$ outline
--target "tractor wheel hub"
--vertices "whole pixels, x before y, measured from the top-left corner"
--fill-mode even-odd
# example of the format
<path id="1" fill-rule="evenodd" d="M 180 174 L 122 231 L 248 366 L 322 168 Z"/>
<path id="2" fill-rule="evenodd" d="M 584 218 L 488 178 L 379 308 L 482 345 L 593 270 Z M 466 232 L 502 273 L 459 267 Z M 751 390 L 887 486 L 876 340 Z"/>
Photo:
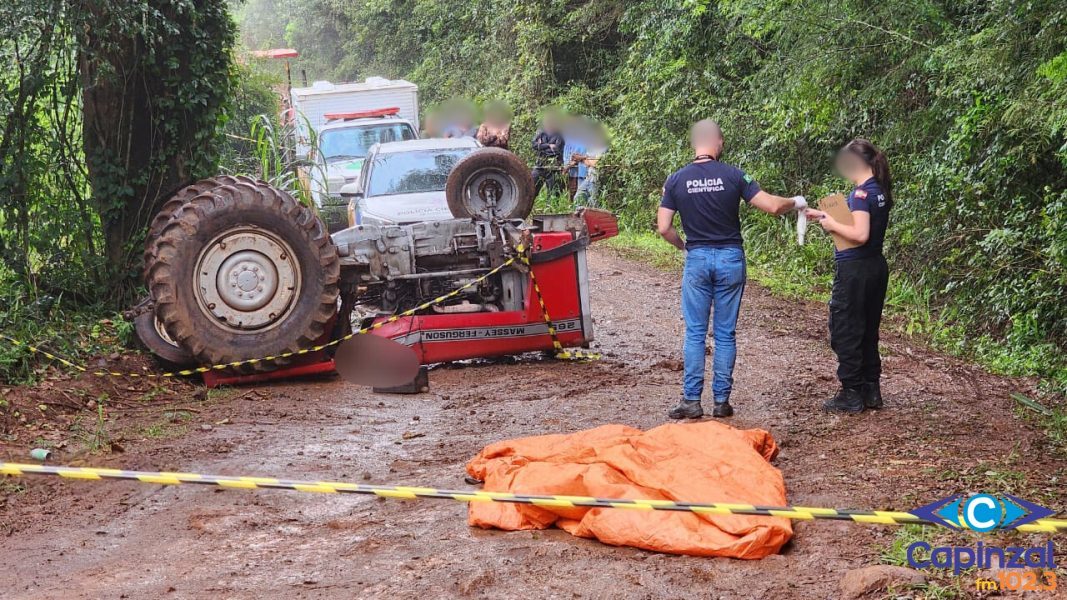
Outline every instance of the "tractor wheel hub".
<path id="1" fill-rule="evenodd" d="M 203 253 L 198 270 L 198 299 L 202 310 L 231 327 L 240 330 L 263 329 L 279 321 L 292 305 L 299 285 L 298 267 L 294 262 L 293 253 L 284 242 L 260 230 L 241 229 L 227 232 L 218 237 Z"/>

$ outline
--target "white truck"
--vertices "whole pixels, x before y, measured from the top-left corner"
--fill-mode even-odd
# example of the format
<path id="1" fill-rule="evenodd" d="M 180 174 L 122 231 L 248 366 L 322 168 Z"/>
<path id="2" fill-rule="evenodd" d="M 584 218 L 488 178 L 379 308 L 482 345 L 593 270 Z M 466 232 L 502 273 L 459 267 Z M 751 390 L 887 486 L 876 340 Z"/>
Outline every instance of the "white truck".
<path id="1" fill-rule="evenodd" d="M 292 97 L 296 118 L 298 156 L 308 159 L 313 166 L 307 168 L 305 182 L 331 232 L 347 226 L 347 201 L 339 195 L 342 186 L 356 182 L 369 149 L 374 144 L 419 139 L 418 86 L 407 81 L 371 77 L 360 83 L 335 84 L 319 80 L 309 87 L 292 89 Z"/>

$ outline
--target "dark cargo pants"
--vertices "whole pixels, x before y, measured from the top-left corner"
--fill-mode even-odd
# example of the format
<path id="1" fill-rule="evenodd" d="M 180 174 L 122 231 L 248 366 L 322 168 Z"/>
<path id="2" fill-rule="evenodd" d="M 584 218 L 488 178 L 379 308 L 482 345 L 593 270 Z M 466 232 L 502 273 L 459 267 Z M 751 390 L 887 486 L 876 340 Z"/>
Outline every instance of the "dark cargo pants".
<path id="1" fill-rule="evenodd" d="M 879 331 L 888 283 L 888 266 L 883 255 L 873 257 L 837 262 L 830 305 L 830 330 L 831 346 L 838 359 L 838 378 L 844 388 L 857 388 L 866 383 L 878 383 L 882 371 L 878 347 Z"/>

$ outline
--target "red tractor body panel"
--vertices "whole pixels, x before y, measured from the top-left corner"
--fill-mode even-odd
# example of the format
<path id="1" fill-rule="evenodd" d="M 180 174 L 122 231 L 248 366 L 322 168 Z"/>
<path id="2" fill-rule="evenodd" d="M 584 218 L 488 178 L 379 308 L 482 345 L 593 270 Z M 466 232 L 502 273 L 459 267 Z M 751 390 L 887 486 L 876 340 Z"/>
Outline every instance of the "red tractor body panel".
<path id="1" fill-rule="evenodd" d="M 374 335 L 389 338 L 412 347 L 418 353 L 420 365 L 483 357 L 490 357 L 553 349 L 553 343 L 531 279 L 528 283 L 525 298 L 525 309 L 517 311 L 430 315 L 406 317 L 373 331 Z M 593 335 L 589 313 L 584 249 L 549 262 L 531 265 L 560 343 L 566 347 L 582 345 L 592 341 Z M 542 233 L 533 236 L 533 252 L 548 250 L 573 241 L 573 236 L 568 233 Z"/>

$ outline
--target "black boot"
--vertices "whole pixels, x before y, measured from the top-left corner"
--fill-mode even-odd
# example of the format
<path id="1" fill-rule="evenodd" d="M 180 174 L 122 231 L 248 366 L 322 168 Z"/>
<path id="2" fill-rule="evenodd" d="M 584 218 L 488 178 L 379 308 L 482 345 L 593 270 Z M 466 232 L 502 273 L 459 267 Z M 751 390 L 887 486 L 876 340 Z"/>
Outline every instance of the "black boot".
<path id="1" fill-rule="evenodd" d="M 669 418 L 677 420 L 687 418 L 692 419 L 701 418 L 704 414 L 700 401 L 690 401 L 683 399 L 676 407 L 669 410 L 668 414 Z"/>
<path id="2" fill-rule="evenodd" d="M 862 388 L 862 395 L 865 408 L 870 409 L 880 409 L 884 406 L 880 388 L 880 384 L 877 382 L 873 383 L 866 383 Z"/>
<path id="3" fill-rule="evenodd" d="M 716 418 L 725 418 L 733 416 L 734 412 L 732 407 L 728 401 L 721 403 L 715 403 L 712 415 Z"/>
<path id="4" fill-rule="evenodd" d="M 823 404 L 824 411 L 833 412 L 858 413 L 864 411 L 864 399 L 859 389 L 855 388 L 844 388 L 843 386 L 833 398 Z"/>

